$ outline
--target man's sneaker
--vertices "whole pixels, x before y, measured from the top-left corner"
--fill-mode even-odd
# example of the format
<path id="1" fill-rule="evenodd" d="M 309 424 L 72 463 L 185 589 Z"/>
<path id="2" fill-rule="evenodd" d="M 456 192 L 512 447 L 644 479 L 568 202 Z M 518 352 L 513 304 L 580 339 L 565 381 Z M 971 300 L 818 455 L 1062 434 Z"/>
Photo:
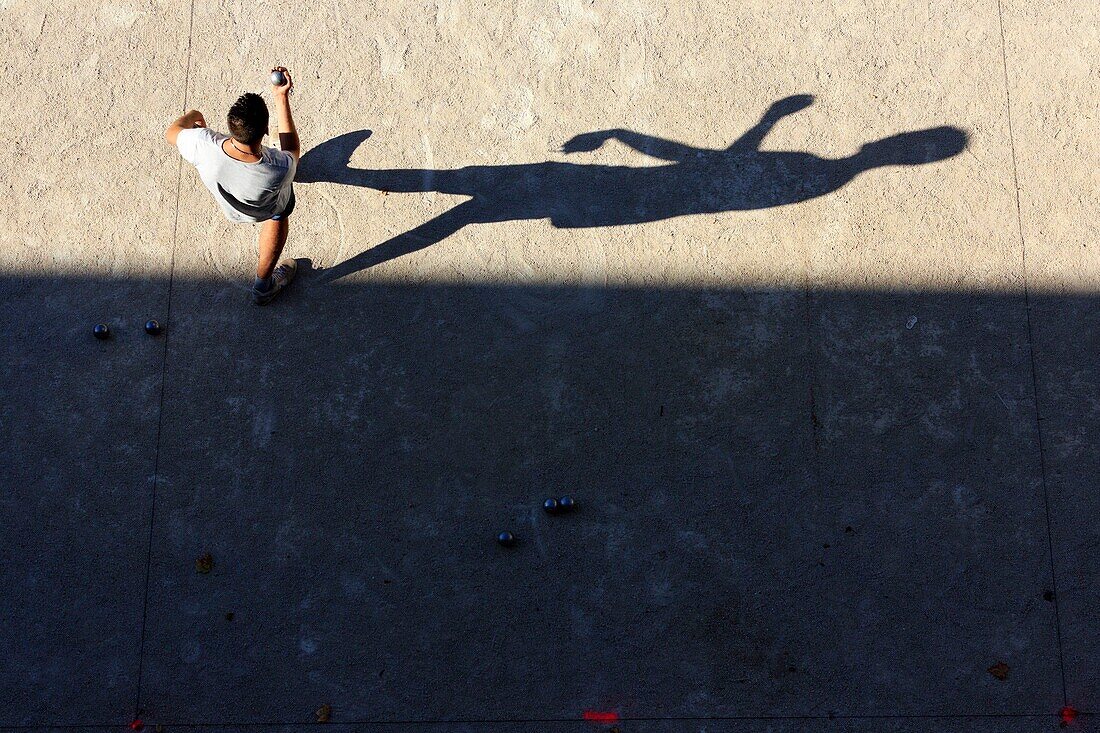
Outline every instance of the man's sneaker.
<path id="1" fill-rule="evenodd" d="M 252 292 L 253 302 L 261 306 L 268 304 L 274 297 L 294 279 L 297 267 L 296 261 L 292 259 L 285 259 L 274 270 L 271 277 L 272 287 L 265 291 L 259 291 L 254 288 Z"/>

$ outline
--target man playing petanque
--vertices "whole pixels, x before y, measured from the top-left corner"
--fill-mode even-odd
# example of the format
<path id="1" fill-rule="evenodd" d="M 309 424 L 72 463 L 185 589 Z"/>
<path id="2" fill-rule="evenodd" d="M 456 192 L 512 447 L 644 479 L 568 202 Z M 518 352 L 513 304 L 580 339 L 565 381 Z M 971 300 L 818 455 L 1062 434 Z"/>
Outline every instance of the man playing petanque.
<path id="1" fill-rule="evenodd" d="M 261 141 L 269 132 L 269 114 L 266 104 L 257 93 L 244 93 L 230 108 L 227 117 L 229 136 L 208 128 L 204 116 L 197 110 L 190 110 L 168 127 L 165 136 L 169 143 L 177 146 L 183 158 L 195 166 L 201 179 L 231 222 L 260 224 L 259 255 L 252 297 L 257 305 L 266 305 L 293 280 L 297 266 L 293 259 L 278 260 L 287 240 L 289 224 L 288 219 L 294 208 L 295 200 L 292 183 L 300 154 L 300 142 L 292 117 L 288 97 L 293 84 L 288 70 L 284 66 L 272 69 L 272 90 L 278 126 L 279 149 L 262 146 Z"/>

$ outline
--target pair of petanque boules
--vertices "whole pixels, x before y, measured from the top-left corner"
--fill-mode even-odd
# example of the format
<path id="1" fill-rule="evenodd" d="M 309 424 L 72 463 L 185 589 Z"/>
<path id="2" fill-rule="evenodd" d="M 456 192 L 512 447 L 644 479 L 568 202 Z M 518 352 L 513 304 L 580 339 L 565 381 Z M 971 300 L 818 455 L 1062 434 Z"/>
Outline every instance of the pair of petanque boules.
<path id="1" fill-rule="evenodd" d="M 150 319 L 144 324 L 144 329 L 147 334 L 154 336 L 161 334 L 164 330 L 157 320 Z M 93 335 L 100 340 L 105 340 L 110 338 L 111 334 L 110 328 L 105 324 L 101 323 L 94 326 L 93 331 Z"/>
<path id="2" fill-rule="evenodd" d="M 550 498 L 546 499 L 543 505 L 544 510 L 551 515 L 567 513 L 573 511 L 576 505 L 574 499 L 569 496 L 564 496 L 559 498 Z"/>
<path id="3" fill-rule="evenodd" d="M 549 498 L 544 501 L 543 507 L 546 512 L 552 515 L 556 515 L 570 512 L 574 510 L 577 505 L 575 500 L 569 496 L 565 496 L 558 498 Z M 514 533 L 510 531 L 503 531 L 498 534 L 497 543 L 504 547 L 512 547 L 516 545 L 518 540 Z"/>

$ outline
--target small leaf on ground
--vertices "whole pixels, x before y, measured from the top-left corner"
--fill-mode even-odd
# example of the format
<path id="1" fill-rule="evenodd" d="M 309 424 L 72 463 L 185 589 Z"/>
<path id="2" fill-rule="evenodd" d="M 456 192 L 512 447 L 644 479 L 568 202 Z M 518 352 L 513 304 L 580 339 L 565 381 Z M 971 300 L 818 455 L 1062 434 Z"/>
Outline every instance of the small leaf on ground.
<path id="1" fill-rule="evenodd" d="M 195 560 L 196 571 L 202 574 L 207 574 L 211 572 L 214 562 L 212 555 L 210 553 L 206 553 Z"/>
<path id="2" fill-rule="evenodd" d="M 987 671 L 997 679 L 1001 681 L 1006 680 L 1010 669 L 1008 665 L 1003 662 L 999 662 L 988 668 Z"/>
<path id="3" fill-rule="evenodd" d="M 330 721 L 332 709 L 330 705 L 324 703 L 315 713 L 318 723 L 326 723 Z"/>

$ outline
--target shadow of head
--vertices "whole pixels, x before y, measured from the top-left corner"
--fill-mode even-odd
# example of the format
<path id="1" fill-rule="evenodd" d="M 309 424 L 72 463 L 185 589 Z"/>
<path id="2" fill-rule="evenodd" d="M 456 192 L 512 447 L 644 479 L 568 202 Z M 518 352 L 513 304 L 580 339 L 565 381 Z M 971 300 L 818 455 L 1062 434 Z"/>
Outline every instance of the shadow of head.
<path id="1" fill-rule="evenodd" d="M 364 129 L 346 133 L 326 141 L 304 153 L 299 162 L 294 181 L 304 183 L 326 182 L 351 183 L 350 179 L 346 180 L 351 156 L 360 145 L 371 136 L 372 130 Z"/>
<path id="2" fill-rule="evenodd" d="M 865 167 L 871 167 L 895 165 L 919 165 L 944 160 L 960 153 L 965 149 L 968 141 L 968 134 L 959 128 L 948 126 L 939 127 L 896 134 L 864 145 L 857 156 Z"/>

